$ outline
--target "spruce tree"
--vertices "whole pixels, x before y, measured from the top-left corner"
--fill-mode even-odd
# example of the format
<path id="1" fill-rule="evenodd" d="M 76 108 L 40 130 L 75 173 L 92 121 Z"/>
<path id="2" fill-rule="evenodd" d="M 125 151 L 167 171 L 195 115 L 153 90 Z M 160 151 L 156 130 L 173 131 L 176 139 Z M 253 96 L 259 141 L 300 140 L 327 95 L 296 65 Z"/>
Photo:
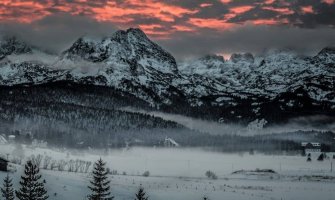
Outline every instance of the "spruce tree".
<path id="1" fill-rule="evenodd" d="M 1 189 L 2 196 L 4 199 L 5 200 L 13 200 L 15 199 L 13 186 L 12 182 L 12 178 L 11 180 L 8 174 L 7 175 L 4 180 L 3 185 L 3 187 Z"/>
<path id="2" fill-rule="evenodd" d="M 140 187 L 136 195 L 136 196 L 135 200 L 148 200 L 148 197 L 146 197 L 146 193 L 145 193 L 143 188 L 141 187 Z"/>
<path id="3" fill-rule="evenodd" d="M 93 175 L 93 180 L 90 181 L 91 186 L 87 186 L 91 191 L 92 192 L 88 197 L 89 200 L 111 200 L 114 198 L 111 194 L 110 189 L 110 181 L 107 176 L 108 175 L 108 171 L 105 166 L 106 164 L 101 158 L 94 164 L 94 168 L 92 173 Z"/>
<path id="4" fill-rule="evenodd" d="M 25 175 L 21 176 L 21 180 L 20 183 L 21 187 L 17 192 L 16 190 L 16 195 L 19 200 L 44 200 L 48 199 L 47 191 L 46 190 L 43 183 L 44 181 L 45 180 L 41 181 L 41 176 L 39 172 L 39 168 L 30 161 L 28 161 L 25 166 L 24 174 Z"/>

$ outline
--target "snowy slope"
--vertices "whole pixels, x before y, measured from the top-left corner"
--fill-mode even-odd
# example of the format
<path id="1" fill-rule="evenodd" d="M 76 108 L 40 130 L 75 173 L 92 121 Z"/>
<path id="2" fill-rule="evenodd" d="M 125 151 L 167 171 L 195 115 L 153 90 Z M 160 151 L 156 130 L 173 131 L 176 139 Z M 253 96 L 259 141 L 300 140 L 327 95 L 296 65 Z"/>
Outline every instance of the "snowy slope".
<path id="1" fill-rule="evenodd" d="M 189 63 L 182 63 L 179 67 L 180 70 L 185 74 L 191 75 L 196 74 L 211 76 L 215 77 L 221 74 L 224 66 L 224 59 L 222 56 L 212 55 L 207 55 L 203 57 Z"/>
<path id="2" fill-rule="evenodd" d="M 63 52 L 55 66 L 73 66 L 66 78 L 78 82 L 82 82 L 108 86 L 120 89 L 133 94 L 139 98 L 146 100 L 153 106 L 158 105 L 162 102 L 168 105 L 171 101 L 168 97 L 172 95 L 167 91 L 170 89 L 172 79 L 177 75 L 177 66 L 174 57 L 159 46 L 148 39 L 146 35 L 139 29 L 129 29 L 125 31 L 117 31 L 112 36 L 101 39 L 80 38 L 67 50 Z"/>
<path id="3" fill-rule="evenodd" d="M 28 45 L 14 37 L 10 37 L 4 36 L 6 37 L 2 37 L 0 41 L 0 60 L 9 55 L 15 54 L 19 54 L 30 53 L 32 52 L 31 46 L 30 48 Z"/>
<path id="4" fill-rule="evenodd" d="M 180 68 L 181 73 L 186 74 L 196 74 L 210 78 L 214 78 L 225 84 L 227 86 L 231 86 L 233 90 L 240 91 L 244 91 L 249 93 L 262 95 L 274 98 L 283 92 L 292 91 L 301 86 L 305 87 L 307 82 L 313 79 L 315 84 L 326 86 L 318 92 L 319 98 L 312 92 L 313 88 L 306 88 L 306 90 L 310 90 L 310 97 L 316 100 L 326 100 L 335 102 L 335 98 L 331 97 L 327 98 L 327 94 L 334 93 L 334 89 L 333 85 L 324 85 L 314 80 L 318 78 L 325 80 L 325 78 L 334 83 L 331 79 L 335 77 L 334 68 L 330 66 L 334 63 L 335 55 L 334 49 L 330 48 L 325 48 L 315 57 L 303 57 L 296 54 L 292 51 L 272 50 L 268 51 L 265 55 L 254 58 L 250 53 L 242 54 L 232 54 L 230 61 L 222 62 L 213 69 L 211 64 L 206 64 L 200 59 L 194 62 L 182 64 Z M 215 62 L 215 58 L 212 58 L 211 62 Z"/>
<path id="5" fill-rule="evenodd" d="M 24 84 L 37 84 L 46 83 L 54 80 L 65 72 L 52 68 L 49 66 L 57 60 L 57 56 L 49 54 L 38 49 L 30 46 L 21 41 L 14 37 L 3 37 L 0 41 L 0 84 L 9 86 L 13 85 Z"/>
<path id="6" fill-rule="evenodd" d="M 312 154 L 313 162 L 306 162 L 306 158 L 298 155 L 265 155 L 259 154 L 251 155 L 240 153 L 231 153 L 227 154 L 215 152 L 203 151 L 196 149 L 169 149 L 135 148 L 128 150 L 115 150 L 108 152 L 75 151 L 54 149 L 34 148 L 28 148 L 24 146 L 25 160 L 34 155 L 50 156 L 54 160 L 74 160 L 78 159 L 93 162 L 100 158 L 106 161 L 109 168 L 121 174 L 124 172 L 128 175 L 110 175 L 112 193 L 116 199 L 132 200 L 139 186 L 143 186 L 150 199 L 169 200 L 167 199 L 186 200 L 201 199 L 204 195 L 214 200 L 229 199 L 247 200 L 272 199 L 286 199 L 327 200 L 332 198 L 335 194 L 334 188 L 335 182 L 334 178 L 335 173 L 330 171 L 331 159 L 320 162 L 315 161 L 317 156 Z M 42 178 L 46 180 L 46 186 L 50 199 L 57 200 L 71 199 L 76 200 L 84 199 L 89 192 L 88 186 L 91 177 L 90 173 L 78 173 L 63 171 L 41 169 Z M 15 190 L 19 187 L 20 176 L 23 171 L 23 166 L 15 165 L 17 171 L 9 174 L 13 180 Z M 278 173 L 256 173 L 252 174 L 244 173 L 232 174 L 233 171 L 242 170 L 255 170 L 256 168 L 274 170 Z M 10 155 L 15 149 L 13 145 L 1 145 L 1 151 Z M 206 170 L 211 170 L 218 176 L 217 180 L 206 179 L 205 174 Z M 148 170 L 151 176 L 147 177 L 140 176 L 143 172 Z M 0 173 L 1 180 L 8 174 L 4 172 Z"/>

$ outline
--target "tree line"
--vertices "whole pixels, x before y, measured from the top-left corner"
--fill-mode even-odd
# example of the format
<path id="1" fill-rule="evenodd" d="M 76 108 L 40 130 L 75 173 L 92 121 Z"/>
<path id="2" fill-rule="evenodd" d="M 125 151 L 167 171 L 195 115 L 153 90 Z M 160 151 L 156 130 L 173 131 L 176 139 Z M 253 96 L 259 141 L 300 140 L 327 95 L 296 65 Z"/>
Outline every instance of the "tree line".
<path id="1" fill-rule="evenodd" d="M 46 200 L 50 197 L 45 186 L 46 180 L 42 178 L 39 167 L 32 161 L 28 160 L 24 167 L 24 172 L 19 183 L 20 187 L 16 190 L 14 190 L 12 180 L 8 174 L 3 181 L 3 187 L 1 187 L 1 193 L 4 200 L 13 200 L 16 198 L 20 200 Z M 89 183 L 88 187 L 90 190 L 90 194 L 86 195 L 86 199 L 91 200 L 112 200 L 115 198 L 111 193 L 110 181 L 108 175 L 109 172 L 105 162 L 101 158 L 95 162 L 94 167 L 92 173 L 92 177 Z M 135 200 L 148 200 L 148 197 L 143 187 L 140 187 L 135 195 Z"/>

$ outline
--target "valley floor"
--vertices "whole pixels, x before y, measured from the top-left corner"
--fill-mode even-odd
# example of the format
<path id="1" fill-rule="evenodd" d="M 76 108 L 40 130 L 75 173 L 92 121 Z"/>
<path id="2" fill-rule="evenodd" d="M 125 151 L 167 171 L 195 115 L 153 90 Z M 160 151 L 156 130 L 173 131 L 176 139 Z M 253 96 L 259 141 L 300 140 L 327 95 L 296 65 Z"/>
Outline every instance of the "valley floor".
<path id="1" fill-rule="evenodd" d="M 331 200 L 335 195 L 335 172 L 331 170 L 332 158 L 321 162 L 316 161 L 316 155 L 312 155 L 312 162 L 306 162 L 306 158 L 298 155 L 269 155 L 257 154 L 253 155 L 245 154 L 230 154 L 210 152 L 197 149 L 170 149 L 134 148 L 127 150 L 117 150 L 106 152 L 89 151 L 85 152 L 54 149 L 36 148 L 31 148 L 24 146 L 25 159 L 34 154 L 48 155 L 55 159 L 62 159 L 66 160 L 75 159 L 94 161 L 101 156 L 112 170 L 117 170 L 119 174 L 126 173 L 127 175 L 110 175 L 112 192 L 116 200 L 132 200 L 137 189 L 142 185 L 149 196 L 153 200 L 201 200 L 204 195 L 213 200 L 259 200 L 263 199 L 280 200 L 295 200 L 299 199 L 310 200 Z M 47 181 L 46 185 L 50 199 L 59 200 L 82 200 L 89 192 L 88 186 L 90 174 L 62 171 L 42 170 L 43 177 Z M 17 187 L 23 167 L 15 164 L 16 172 L 9 173 L 13 178 L 14 187 Z M 0 145 L 0 152 L 4 155 L 12 153 L 16 147 L 12 145 Z M 263 169 L 274 169 L 277 173 L 264 172 L 258 173 L 247 171 L 231 173 L 238 170 L 255 170 L 256 168 Z M 218 180 L 207 179 L 204 174 L 207 170 L 211 170 L 218 175 Z M 141 176 L 144 171 L 150 171 L 150 177 Z M 6 176 L 6 172 L 0 172 L 0 180 Z"/>

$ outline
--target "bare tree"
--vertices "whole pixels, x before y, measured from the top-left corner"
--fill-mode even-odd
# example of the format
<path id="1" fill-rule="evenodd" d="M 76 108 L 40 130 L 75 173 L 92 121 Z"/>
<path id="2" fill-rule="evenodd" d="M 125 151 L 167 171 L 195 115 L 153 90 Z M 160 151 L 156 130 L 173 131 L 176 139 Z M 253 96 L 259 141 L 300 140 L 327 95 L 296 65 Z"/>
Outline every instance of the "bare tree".
<path id="1" fill-rule="evenodd" d="M 41 154 L 36 155 L 38 156 L 32 155 L 30 161 L 31 159 L 31 162 L 39 168 L 40 168 L 40 167 L 43 157 Z"/>
<path id="2" fill-rule="evenodd" d="M 57 161 L 56 160 L 52 160 L 50 165 L 50 169 L 52 170 L 56 170 L 55 169 L 60 167 L 57 166 L 59 166 Z"/>
<path id="3" fill-rule="evenodd" d="M 47 169 L 51 162 L 51 158 L 52 159 L 50 156 L 46 156 L 44 157 L 43 168 L 46 169 Z"/>
<path id="4" fill-rule="evenodd" d="M 89 169 L 92 164 L 92 162 L 88 161 L 85 163 L 85 168 L 84 172 L 87 173 Z"/>
<path id="5" fill-rule="evenodd" d="M 85 164 L 86 162 L 82 160 L 80 160 L 80 166 L 79 171 L 82 173 L 84 173 L 85 168 Z"/>
<path id="6" fill-rule="evenodd" d="M 58 163 L 58 170 L 60 171 L 64 171 L 67 164 L 68 163 L 64 160 L 60 160 Z"/>
<path id="7" fill-rule="evenodd" d="M 22 157 L 15 157 L 11 159 L 11 162 L 15 164 L 20 165 L 22 164 Z"/>
<path id="8" fill-rule="evenodd" d="M 68 171 L 70 172 L 74 172 L 75 166 L 75 161 L 74 160 L 70 160 L 68 163 Z"/>
<path id="9" fill-rule="evenodd" d="M 74 166 L 74 172 L 78 172 L 81 167 L 83 164 L 83 162 L 81 160 L 77 159 L 76 161 L 75 159 Z"/>

